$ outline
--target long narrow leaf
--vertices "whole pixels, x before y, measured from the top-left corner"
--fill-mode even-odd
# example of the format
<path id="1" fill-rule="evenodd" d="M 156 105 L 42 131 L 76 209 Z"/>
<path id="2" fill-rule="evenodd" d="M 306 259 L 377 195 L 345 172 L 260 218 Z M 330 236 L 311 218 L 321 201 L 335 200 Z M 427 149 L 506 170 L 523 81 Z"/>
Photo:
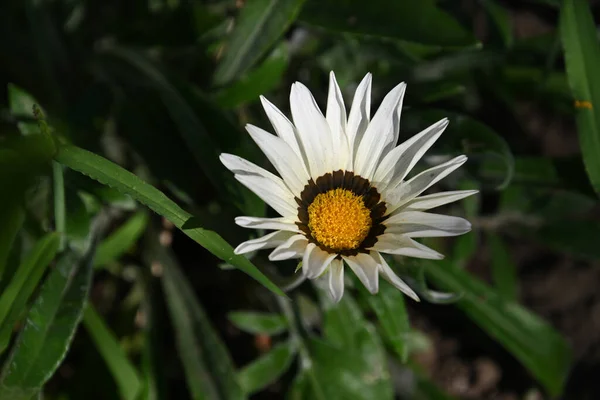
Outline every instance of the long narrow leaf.
<path id="1" fill-rule="evenodd" d="M 279 295 L 285 296 L 282 291 L 263 274 L 246 258 L 233 253 L 233 248 L 219 235 L 215 232 L 203 229 L 198 226 L 198 221 L 171 200 L 160 191 L 119 166 L 95 154 L 73 146 L 62 146 L 56 157 L 57 161 L 98 181 L 129 195 L 147 206 L 155 212 L 166 218 L 187 235 L 216 256 L 246 273 L 270 290 Z"/>
<path id="2" fill-rule="evenodd" d="M 128 250 L 134 245 L 143 233 L 147 225 L 148 219 L 146 212 L 141 211 L 135 214 L 109 236 L 99 244 L 94 263 L 95 268 L 105 265 L 118 259 Z"/>
<path id="3" fill-rule="evenodd" d="M 25 325 L 16 343 L 7 360 L 0 376 L 0 399 L 28 400 L 37 393 L 58 367 L 66 354 L 82 316 L 91 280 L 92 265 L 91 261 L 93 249 L 83 258 L 72 252 L 66 253 L 59 261 L 56 267 L 45 282 L 34 304 L 28 314 Z"/>
<path id="4" fill-rule="evenodd" d="M 598 72 L 600 68 L 600 48 L 598 42 L 595 23 L 589 7 L 589 3 L 585 0 L 565 0 L 561 9 L 560 22 L 560 30 L 564 51 L 567 76 L 574 98 L 581 151 L 589 178 L 596 192 L 600 194 L 600 141 L 600 76 Z"/>
<path id="5" fill-rule="evenodd" d="M 271 46 L 280 38 L 295 20 L 305 0 L 255 0 L 247 2 L 240 12 L 235 27 L 226 43 L 223 57 L 216 70 L 214 79 L 216 84 L 221 85 L 234 79 L 249 68 L 268 51 Z"/>
<path id="6" fill-rule="evenodd" d="M 83 323 L 97 348 L 107 365 L 118 387 L 122 399 L 127 400 L 136 400 L 141 387 L 141 383 L 137 371 L 127 357 L 123 350 L 120 346 L 114 334 L 109 329 L 101 317 L 91 305 L 88 305 L 84 311 Z"/>
<path id="7" fill-rule="evenodd" d="M 59 234 L 53 233 L 46 236 L 39 240 L 31 250 L 26 258 L 16 271 L 12 279 L 0 296 L 0 353 L 3 352 L 7 345 L 15 323 L 21 314 L 25 311 L 25 307 L 29 298 L 42 277 L 43 273 L 58 251 L 60 239 Z"/>
<path id="8" fill-rule="evenodd" d="M 244 398 L 243 390 L 239 384 L 229 355 L 226 348 L 211 325 L 201 305 L 196 299 L 192 288 L 181 271 L 172 254 L 160 245 L 156 239 L 150 238 L 148 247 L 152 253 L 147 257 L 147 261 L 160 263 L 163 268 L 162 284 L 167 304 L 175 331 L 177 348 L 183 365 L 188 387 L 193 399 L 235 400 Z"/>

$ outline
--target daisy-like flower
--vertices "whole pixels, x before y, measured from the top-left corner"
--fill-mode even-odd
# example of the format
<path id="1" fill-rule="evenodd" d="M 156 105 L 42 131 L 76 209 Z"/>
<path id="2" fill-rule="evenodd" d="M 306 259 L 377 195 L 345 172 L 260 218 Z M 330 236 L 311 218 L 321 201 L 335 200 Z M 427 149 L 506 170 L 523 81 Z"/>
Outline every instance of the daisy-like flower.
<path id="1" fill-rule="evenodd" d="M 407 179 L 407 175 L 424 154 L 440 136 L 449 122 L 444 118 L 398 146 L 400 116 L 406 84 L 402 82 L 388 93 L 372 119 L 370 115 L 371 75 L 367 74 L 356 90 L 350 112 L 347 116 L 342 94 L 331 71 L 326 116 L 322 114 L 310 91 L 301 82 L 293 84 L 290 98 L 293 123 L 277 108 L 261 95 L 261 101 L 276 135 L 249 124 L 246 129 L 280 175 L 276 175 L 246 160 L 231 154 L 221 154 L 220 161 L 235 174 L 236 179 L 260 197 L 281 216 L 276 218 L 236 217 L 236 223 L 245 228 L 274 230 L 265 236 L 244 242 L 235 249 L 236 255 L 263 249 L 273 249 L 269 256 L 270 260 L 302 259 L 302 274 L 311 280 L 322 276 L 328 280 L 329 293 L 334 301 L 340 301 L 344 291 L 344 264 L 349 267 L 372 294 L 378 293 L 380 275 L 404 293 L 418 301 L 416 293 L 393 272 L 381 253 L 429 259 L 442 259 L 442 255 L 418 242 L 413 238 L 453 236 L 470 232 L 471 223 L 461 218 L 430 213 L 424 211 L 473 195 L 476 191 L 452 191 L 420 196 L 427 189 L 465 163 L 466 157 L 460 156 Z"/>

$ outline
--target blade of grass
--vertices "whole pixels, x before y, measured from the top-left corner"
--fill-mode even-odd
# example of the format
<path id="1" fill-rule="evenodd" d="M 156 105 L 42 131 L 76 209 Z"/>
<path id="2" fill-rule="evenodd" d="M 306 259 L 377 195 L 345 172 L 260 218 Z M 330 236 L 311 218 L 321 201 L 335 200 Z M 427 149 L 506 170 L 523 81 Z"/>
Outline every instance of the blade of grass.
<path id="1" fill-rule="evenodd" d="M 560 32 L 562 39 L 567 76 L 574 97 L 578 130 L 581 149 L 588 176 L 596 192 L 600 194 L 600 141 L 600 76 L 598 72 L 600 68 L 600 49 L 598 42 L 596 28 L 589 4 L 586 0 L 564 0 L 560 14 Z"/>
<path id="2" fill-rule="evenodd" d="M 83 258 L 74 252 L 68 252 L 63 255 L 44 283 L 34 304 L 28 313 L 25 325 L 0 374 L 0 399 L 27 400 L 39 392 L 44 383 L 50 378 L 61 363 L 67 352 L 80 320 L 87 297 L 92 275 L 93 246 Z"/>
<path id="3" fill-rule="evenodd" d="M 56 254 L 59 248 L 60 236 L 55 233 L 47 235 L 38 241 L 31 250 L 26 258 L 17 269 L 13 278 L 0 296 L 0 354 L 6 349 L 15 323 L 24 311 L 28 300 L 42 277 L 45 270 Z"/>
<path id="4" fill-rule="evenodd" d="M 94 343 L 107 365 L 118 387 L 122 399 L 127 400 L 136 400 L 141 388 L 141 382 L 137 370 L 129 360 L 117 340 L 113 332 L 112 333 L 108 327 L 97 312 L 92 305 L 88 305 L 84 311 L 83 318 L 83 323 Z"/>
<path id="5" fill-rule="evenodd" d="M 148 220 L 147 212 L 141 211 L 135 214 L 109 236 L 99 244 L 94 263 L 94 267 L 100 267 L 119 259 L 122 255 L 134 245 L 145 231 Z"/>
<path id="6" fill-rule="evenodd" d="M 246 258 L 233 253 L 233 249 L 218 233 L 200 228 L 198 222 L 191 214 L 182 209 L 160 191 L 119 166 L 95 154 L 73 146 L 67 145 L 61 147 L 56 157 L 57 161 L 66 166 L 129 195 L 170 221 L 184 233 L 220 259 L 234 266 L 249 275 L 277 295 L 285 296 L 285 294 Z"/>
<path id="7" fill-rule="evenodd" d="M 212 326 L 202 306 L 195 297 L 193 289 L 184 275 L 171 252 L 158 242 L 157 233 L 152 231 L 148 233 L 146 250 L 144 258 L 147 263 L 160 263 L 163 271 L 161 280 L 167 306 L 175 332 L 177 349 L 182 362 L 188 388 L 194 400 L 235 400 L 245 398 L 243 391 L 238 382 L 234 367 L 227 349 Z"/>
<path id="8" fill-rule="evenodd" d="M 222 85 L 233 80 L 249 68 L 266 53 L 296 19 L 305 0 L 254 0 L 245 3 L 237 19 L 236 24 L 225 46 L 224 54 L 215 71 L 214 80 L 217 85 Z"/>
<path id="9" fill-rule="evenodd" d="M 65 195 L 63 168 L 59 163 L 52 161 L 53 181 L 54 209 L 55 231 L 61 235 L 59 249 L 60 251 L 64 250 L 66 242 L 66 218 Z"/>

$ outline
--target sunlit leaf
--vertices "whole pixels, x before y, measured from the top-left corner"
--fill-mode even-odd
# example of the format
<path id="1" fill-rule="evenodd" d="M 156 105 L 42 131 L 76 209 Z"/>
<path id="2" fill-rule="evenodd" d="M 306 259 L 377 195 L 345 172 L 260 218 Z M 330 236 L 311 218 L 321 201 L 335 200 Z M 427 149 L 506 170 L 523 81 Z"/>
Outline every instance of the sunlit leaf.
<path id="1" fill-rule="evenodd" d="M 282 291 L 263 274 L 248 260 L 244 257 L 233 253 L 233 248 L 215 232 L 202 229 L 193 216 L 182 209 L 157 189 L 143 181 L 138 177 L 115 164 L 97 155 L 74 146 L 63 146 L 56 157 L 57 161 L 98 181 L 129 195 L 147 206 L 155 212 L 166 218 L 187 235 L 216 256 L 246 273 L 275 293 L 285 296 Z"/>
<path id="2" fill-rule="evenodd" d="M 13 84 L 8 84 L 8 97 L 10 110 L 15 116 L 31 118 L 31 121 L 26 122 L 24 121 L 18 122 L 17 126 L 23 135 L 37 134 L 40 131 L 34 119 L 33 107 L 37 102 L 31 95 L 21 88 Z"/>
<path id="3" fill-rule="evenodd" d="M 563 45 L 567 76 L 571 87 L 575 104 L 580 145 L 589 178 L 596 192 L 600 194 L 600 144 L 600 91 L 600 76 L 597 72 L 600 68 L 600 49 L 597 36 L 596 27 L 588 2 L 584 0 L 564 0 L 560 14 L 560 31 Z"/>

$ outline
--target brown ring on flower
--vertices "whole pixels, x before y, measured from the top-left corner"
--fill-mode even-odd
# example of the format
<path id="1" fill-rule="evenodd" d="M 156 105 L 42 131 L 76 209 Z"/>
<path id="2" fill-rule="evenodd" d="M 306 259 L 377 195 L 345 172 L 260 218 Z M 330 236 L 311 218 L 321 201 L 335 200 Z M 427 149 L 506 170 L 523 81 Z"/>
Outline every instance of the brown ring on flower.
<path id="1" fill-rule="evenodd" d="M 300 194 L 300 198 L 296 197 L 299 222 L 296 222 L 297 227 L 305 234 L 309 242 L 313 243 L 323 250 L 329 253 L 334 253 L 346 256 L 353 256 L 361 252 L 366 254 L 370 251 L 366 249 L 373 247 L 377 241 L 377 237 L 384 233 L 385 229 L 383 222 L 388 216 L 385 216 L 386 210 L 385 202 L 381 201 L 381 196 L 375 187 L 372 186 L 368 180 L 350 171 L 339 170 L 332 173 L 328 173 L 314 180 L 310 179 L 308 183 Z M 371 227 L 367 235 L 357 248 L 340 250 L 333 249 L 321 243 L 314 237 L 313 233 L 309 227 L 309 208 L 317 196 L 336 189 L 345 189 L 362 198 L 365 207 L 370 211 Z"/>

